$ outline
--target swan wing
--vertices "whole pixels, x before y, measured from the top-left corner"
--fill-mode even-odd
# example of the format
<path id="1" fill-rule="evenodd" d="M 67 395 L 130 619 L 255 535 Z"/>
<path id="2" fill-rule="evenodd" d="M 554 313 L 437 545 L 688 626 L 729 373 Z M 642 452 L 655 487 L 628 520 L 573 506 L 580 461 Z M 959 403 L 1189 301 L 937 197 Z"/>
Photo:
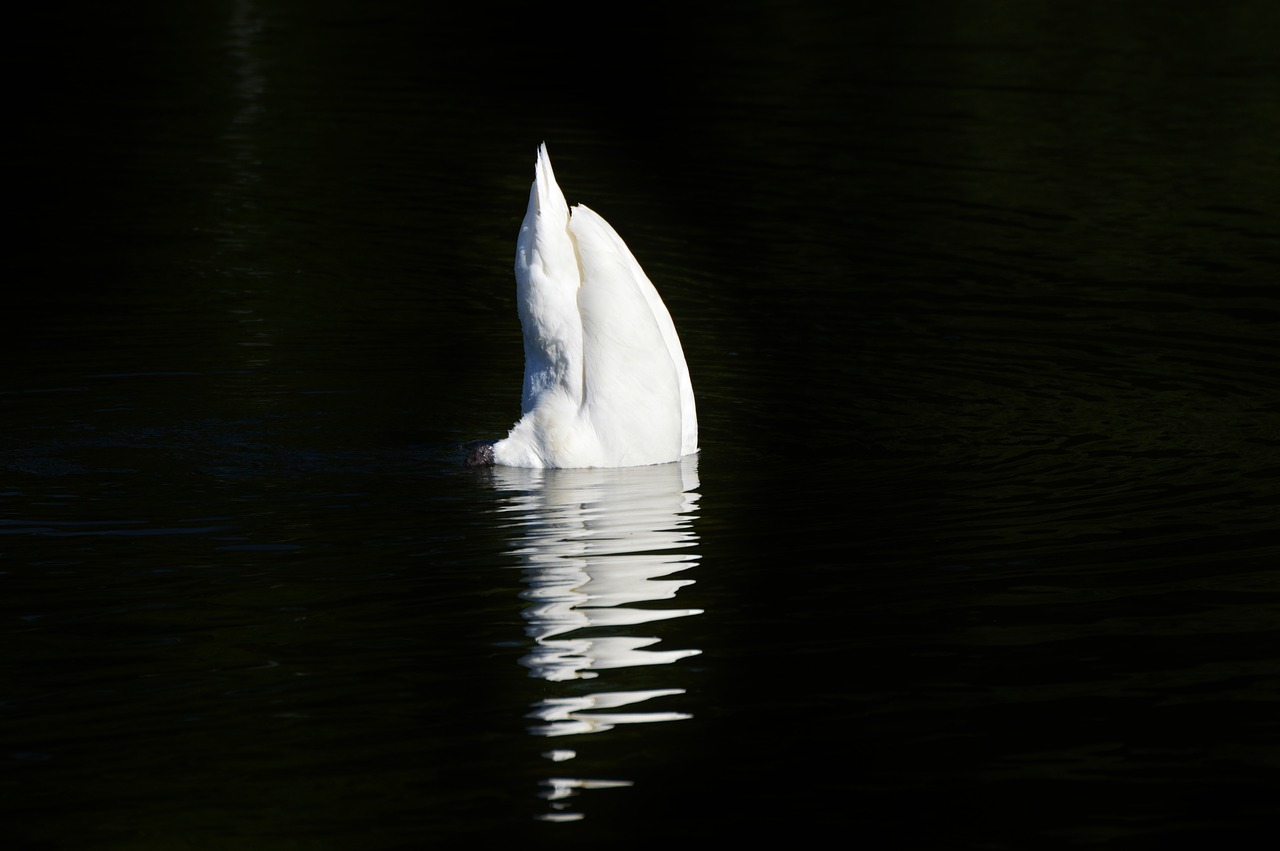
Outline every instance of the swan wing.
<path id="1" fill-rule="evenodd" d="M 634 305 L 635 317 L 648 316 L 656 328 L 660 339 L 654 339 L 648 331 L 649 323 L 635 319 L 635 344 L 650 346 L 652 355 L 664 351 L 674 371 L 678 387 L 677 400 L 670 405 L 680 411 L 680 455 L 692 454 L 698 449 L 698 429 L 695 403 L 687 365 L 673 321 L 659 294 L 620 236 L 604 219 L 584 205 L 576 205 L 573 209 L 570 228 L 578 244 L 578 254 L 584 270 L 584 293 L 590 302 L 604 301 L 587 294 L 595 285 L 609 284 L 614 290 L 624 286 L 641 297 L 642 302 Z M 579 299 L 585 322 L 587 311 L 581 295 Z M 600 271 L 595 276 L 585 270 L 590 266 Z M 645 336 L 639 333 L 640 326 L 646 329 Z"/>
<path id="2" fill-rule="evenodd" d="M 570 225 L 583 275 L 578 299 L 583 331 L 583 415 L 590 420 L 610 465 L 620 466 L 669 462 L 678 459 L 684 452 L 685 395 L 688 391 L 690 416 L 692 398 L 685 362 L 668 312 L 636 260 L 612 227 L 595 212 L 580 204 L 573 209 Z"/>

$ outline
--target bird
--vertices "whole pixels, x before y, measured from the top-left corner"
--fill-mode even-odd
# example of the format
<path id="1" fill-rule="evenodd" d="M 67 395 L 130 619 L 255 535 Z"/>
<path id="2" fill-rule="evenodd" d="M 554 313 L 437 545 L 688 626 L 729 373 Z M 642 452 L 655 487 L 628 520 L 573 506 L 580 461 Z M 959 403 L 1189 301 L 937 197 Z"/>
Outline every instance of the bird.
<path id="1" fill-rule="evenodd" d="M 480 444 L 469 450 L 465 465 L 535 468 L 629 467 L 672 462 L 699 451 L 695 400 L 683 350 L 668 308 L 621 237 L 601 216 L 581 203 L 570 208 L 555 178 L 545 141 L 538 148 L 527 210 L 519 231 L 514 266 L 525 361 L 520 418 L 505 439 Z"/>

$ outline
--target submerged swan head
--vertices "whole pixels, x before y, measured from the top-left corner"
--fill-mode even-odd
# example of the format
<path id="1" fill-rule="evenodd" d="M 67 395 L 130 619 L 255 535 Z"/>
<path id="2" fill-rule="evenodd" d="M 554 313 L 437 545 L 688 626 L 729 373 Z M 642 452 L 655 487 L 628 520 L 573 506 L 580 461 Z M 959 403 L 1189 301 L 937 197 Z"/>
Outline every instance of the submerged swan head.
<path id="1" fill-rule="evenodd" d="M 658 293 L 621 238 L 604 219 L 582 204 L 570 209 L 555 179 L 545 145 L 539 147 L 528 207 L 519 234 L 515 262 L 518 310 L 523 332 L 525 363 L 521 417 L 505 439 L 471 448 L 466 459 L 467 466 L 562 467 L 624 467 L 670 462 L 697 451 L 697 420 L 689 373 L 674 325 Z"/>

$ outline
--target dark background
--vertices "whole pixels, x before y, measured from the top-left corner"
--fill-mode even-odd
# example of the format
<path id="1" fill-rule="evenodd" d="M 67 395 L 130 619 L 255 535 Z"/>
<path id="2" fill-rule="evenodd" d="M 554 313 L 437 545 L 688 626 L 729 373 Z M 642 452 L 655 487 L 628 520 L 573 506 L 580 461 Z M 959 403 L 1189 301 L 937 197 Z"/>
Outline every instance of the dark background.
<path id="1" fill-rule="evenodd" d="M 11 215 L 0 414 L 0 602 L 5 618 L 4 822 L 32 847 L 412 847 L 497 835 L 521 842 L 666 842 L 751 832 L 939 847 L 1151 847 L 1240 841 L 1277 810 L 1277 360 L 1280 189 L 1277 12 L 1267 3 L 688 4 L 543 9 L 338 1 L 44 6 L 19 12 L 10 30 Z M 466 441 L 500 436 L 516 417 L 521 352 L 510 265 L 537 144 L 545 140 L 570 203 L 589 203 L 625 237 L 671 308 L 691 367 L 702 429 L 696 582 L 679 599 L 707 614 L 662 626 L 664 640 L 704 651 L 675 667 L 691 721 L 599 736 L 581 761 L 635 781 L 633 788 L 587 793 L 579 825 L 535 824 L 533 787 L 544 772 L 520 714 L 543 689 L 520 670 L 520 612 L 500 489 L 458 469 Z"/>

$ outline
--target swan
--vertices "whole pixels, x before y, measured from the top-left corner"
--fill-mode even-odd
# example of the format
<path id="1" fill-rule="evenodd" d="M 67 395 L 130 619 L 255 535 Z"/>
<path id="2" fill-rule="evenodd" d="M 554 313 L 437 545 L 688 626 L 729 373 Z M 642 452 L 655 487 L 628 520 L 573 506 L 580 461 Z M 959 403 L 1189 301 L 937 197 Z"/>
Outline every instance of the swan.
<path id="1" fill-rule="evenodd" d="M 479 445 L 468 452 L 467 465 L 536 468 L 628 467 L 671 462 L 697 451 L 697 415 L 688 369 L 672 319 L 658 293 L 617 232 L 599 215 L 580 203 L 570 209 L 555 179 L 545 143 L 539 145 L 527 211 L 520 228 L 514 265 L 525 360 L 520 419 L 505 439 Z"/>

